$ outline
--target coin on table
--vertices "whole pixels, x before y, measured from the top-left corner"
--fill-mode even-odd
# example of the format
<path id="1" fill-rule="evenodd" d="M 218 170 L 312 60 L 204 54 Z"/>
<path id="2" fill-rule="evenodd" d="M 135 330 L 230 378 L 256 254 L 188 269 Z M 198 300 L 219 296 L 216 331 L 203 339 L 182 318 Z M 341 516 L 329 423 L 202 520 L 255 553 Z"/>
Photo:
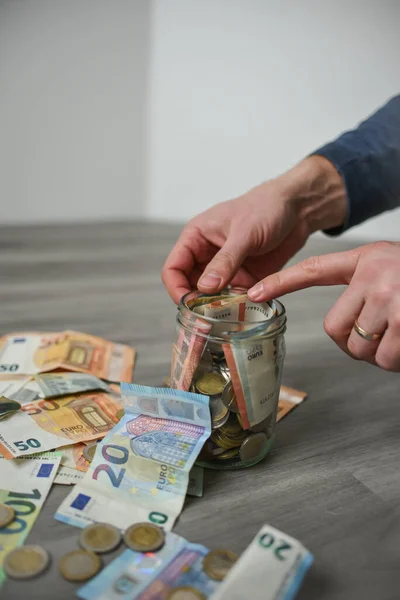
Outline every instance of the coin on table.
<path id="1" fill-rule="evenodd" d="M 224 404 L 228 409 L 230 411 L 235 413 L 239 413 L 239 409 L 237 403 L 236 397 L 234 391 L 232 381 L 228 381 L 225 386 L 222 393 L 222 400 Z"/>
<path id="2" fill-rule="evenodd" d="M 48 566 L 50 562 L 50 555 L 45 549 L 37 545 L 27 545 L 16 548 L 7 554 L 4 560 L 3 569 L 8 576 L 14 579 L 23 580 L 35 577 L 43 572 Z"/>
<path id="3" fill-rule="evenodd" d="M 15 512 L 13 508 L 12 507 L 5 504 L 0 503 L 0 528 L 5 527 L 11 523 L 14 520 L 15 516 Z"/>
<path id="4" fill-rule="evenodd" d="M 141 523 L 138 523 L 131 526 L 125 531 L 123 538 L 126 545 L 133 550 L 140 552 L 153 552 L 158 550 L 165 544 L 165 533 L 160 527 L 154 524 L 145 522 Z"/>
<path id="5" fill-rule="evenodd" d="M 164 378 L 163 382 L 163 386 L 166 387 L 170 388 L 171 386 L 171 378 L 172 377 L 168 376 Z"/>
<path id="6" fill-rule="evenodd" d="M 119 409 L 116 414 L 116 418 L 119 420 L 121 420 L 123 417 L 125 413 L 124 409 Z"/>
<path id="7" fill-rule="evenodd" d="M 253 460 L 257 458 L 263 451 L 267 442 L 267 437 L 265 433 L 260 432 L 250 434 L 243 442 L 240 447 L 239 455 L 242 462 L 248 462 Z"/>
<path id="8" fill-rule="evenodd" d="M 100 557 L 95 553 L 84 550 L 73 550 L 62 557 L 59 563 L 59 570 L 64 579 L 73 582 L 81 582 L 89 579 L 98 573 L 101 568 L 102 564 Z"/>
<path id="9" fill-rule="evenodd" d="M 166 598 L 166 600 L 206 600 L 206 596 L 199 591 L 195 588 L 191 586 L 182 586 L 171 589 Z"/>
<path id="10" fill-rule="evenodd" d="M 115 526 L 105 523 L 94 523 L 82 530 L 79 539 L 80 546 L 85 550 L 100 554 L 110 552 L 119 546 L 122 540 L 122 536 L 120 530 Z"/>
<path id="11" fill-rule="evenodd" d="M 91 463 L 94 457 L 97 447 L 97 442 L 93 442 L 93 443 L 86 445 L 84 449 L 83 450 L 83 455 L 84 459 L 90 463 Z"/>
<path id="12" fill-rule="evenodd" d="M 231 568 L 238 558 L 238 557 L 233 551 L 222 549 L 218 549 L 209 552 L 203 559 L 203 568 L 205 572 L 210 578 L 221 581 L 225 578 Z"/>

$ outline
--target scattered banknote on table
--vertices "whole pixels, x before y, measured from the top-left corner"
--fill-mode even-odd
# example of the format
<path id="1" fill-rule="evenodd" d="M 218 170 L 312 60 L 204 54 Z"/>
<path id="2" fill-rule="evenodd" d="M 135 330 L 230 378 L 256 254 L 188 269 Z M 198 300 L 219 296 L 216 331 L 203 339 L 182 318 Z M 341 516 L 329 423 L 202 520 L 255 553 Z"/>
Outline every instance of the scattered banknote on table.
<path id="1" fill-rule="evenodd" d="M 66 485 L 74 485 L 80 482 L 84 478 L 84 473 L 73 468 L 66 467 L 62 465 L 59 468 L 54 481 L 55 484 Z"/>
<path id="2" fill-rule="evenodd" d="M 210 434 L 211 427 L 208 397 L 171 389 L 157 388 L 121 383 L 125 414 L 121 420 L 98 445 L 94 457 L 84 478 L 67 497 L 57 510 L 55 518 L 66 523 L 79 527 L 104 520 L 122 530 L 132 523 L 147 521 L 162 525 L 166 530 L 170 530 L 182 509 L 187 491 L 190 471 L 204 443 Z"/>
<path id="3" fill-rule="evenodd" d="M 281 386 L 279 396 L 277 418 L 277 422 L 281 420 L 284 416 L 299 404 L 306 398 L 307 394 L 304 392 L 285 386 Z"/>
<path id="4" fill-rule="evenodd" d="M 249 546 L 235 563 L 218 589 L 212 596 L 212 600 L 241 600 L 248 598 L 255 600 L 291 600 L 297 593 L 306 572 L 313 560 L 311 553 L 297 540 L 268 525 L 264 525 Z"/>
<path id="5" fill-rule="evenodd" d="M 0 457 L 0 503 L 11 507 L 15 513 L 15 519 L 7 526 L 0 529 L 0 587 L 5 578 L 2 566 L 5 555 L 15 547 L 23 544 L 32 527 L 47 496 L 59 466 L 61 457 L 56 453 L 49 453 L 39 456 L 35 456 L 28 459 L 24 458 L 8 461 Z"/>
<path id="6" fill-rule="evenodd" d="M 40 390 L 40 394 L 42 398 L 47 398 L 70 395 L 91 391 L 99 390 L 109 392 L 110 386 L 94 375 L 83 373 L 63 372 L 65 373 L 48 373 L 38 374 L 34 376 Z"/>
<path id="7" fill-rule="evenodd" d="M 210 598 L 220 583 L 207 576 L 203 569 L 203 560 L 209 551 L 202 545 L 190 543 L 183 538 L 173 533 L 167 533 L 165 544 L 162 549 L 155 553 L 141 553 L 128 549 L 112 562 L 97 576 L 77 591 L 77 596 L 84 600 L 133 600 L 138 599 L 147 600 L 167 598 L 172 589 L 179 587 L 190 588 L 196 590 L 188 598 Z M 182 590 L 182 595 L 177 598 L 185 598 Z"/>
<path id="8" fill-rule="evenodd" d="M 22 406 L 20 411 L 7 420 L 7 424 L 3 426 L 0 421 L 0 453 L 8 459 L 28 455 L 53 449 L 73 443 L 96 439 L 104 436 L 119 420 L 122 409 L 121 398 L 115 394 L 97 393 L 90 393 L 77 396 L 70 396 L 52 400 L 42 400 L 29 403 Z"/>
<path id="9" fill-rule="evenodd" d="M 114 343 L 98 337 L 74 331 L 52 332 L 23 332 L 8 334 L 0 338 L 0 373 L 21 374 L 28 375 L 56 370 L 67 371 L 76 371 L 84 373 L 90 373 L 100 378 L 112 381 L 132 381 L 132 376 L 135 358 L 135 349 L 119 343 Z"/>

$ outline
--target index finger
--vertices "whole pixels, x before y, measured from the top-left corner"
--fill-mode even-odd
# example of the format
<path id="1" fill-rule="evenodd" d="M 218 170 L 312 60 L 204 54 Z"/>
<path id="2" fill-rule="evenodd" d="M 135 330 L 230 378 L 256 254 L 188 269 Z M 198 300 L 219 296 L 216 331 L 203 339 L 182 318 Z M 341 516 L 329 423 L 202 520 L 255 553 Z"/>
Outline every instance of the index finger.
<path id="1" fill-rule="evenodd" d="M 179 239 L 170 253 L 164 265 L 162 272 L 162 280 L 169 294 L 174 302 L 178 304 L 183 295 L 191 291 L 190 281 L 189 283 L 188 275 L 194 267 L 195 260 L 192 252 L 189 246 L 181 239 Z"/>
<path id="2" fill-rule="evenodd" d="M 359 259 L 360 253 L 356 249 L 351 251 L 341 252 L 317 256 L 313 256 L 281 271 L 267 277 L 251 289 L 248 293 L 249 297 L 257 302 L 281 296 L 285 294 L 314 286 L 325 286 L 345 284 L 349 283 L 353 275 Z"/>

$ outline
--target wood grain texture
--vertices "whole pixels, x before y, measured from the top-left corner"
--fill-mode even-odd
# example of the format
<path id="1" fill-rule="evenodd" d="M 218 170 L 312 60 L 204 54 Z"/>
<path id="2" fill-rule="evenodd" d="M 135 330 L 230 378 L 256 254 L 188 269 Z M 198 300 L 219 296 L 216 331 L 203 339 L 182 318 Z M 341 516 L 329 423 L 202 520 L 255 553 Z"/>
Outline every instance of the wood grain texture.
<path id="1" fill-rule="evenodd" d="M 192 541 L 202 543 L 211 548 L 226 546 L 237 552 L 243 551 L 263 523 L 268 523 L 299 539 L 316 557 L 298 596 L 299 600 L 397 600 L 400 596 L 400 517 L 398 508 L 400 497 L 400 433 L 399 376 L 352 360 L 339 351 L 323 331 L 323 318 L 341 292 L 339 288 L 312 288 L 283 299 L 288 314 L 287 349 L 283 380 L 284 384 L 307 391 L 308 398 L 278 424 L 275 448 L 263 463 L 249 469 L 235 472 L 206 471 L 204 498 L 188 498 L 175 530 Z M 106 224 L 0 228 L 0 331 L 5 332 L 21 329 L 55 330 L 72 328 L 133 345 L 138 351 L 135 382 L 158 386 L 169 371 L 171 344 L 174 334 L 176 309 L 164 289 L 160 279 L 160 269 L 180 230 L 180 226 L 142 223 Z M 53 520 L 54 511 L 71 488 L 54 485 L 49 497 L 28 539 L 29 543 L 40 543 L 52 553 L 53 565 L 45 575 L 30 583 L 8 581 L 0 593 L 0 597 L 9 600 L 29 598 L 44 600 L 68 600 L 74 598 L 76 586 L 63 580 L 58 573 L 57 562 L 64 553 L 76 547 L 79 530 Z M 297 258 L 349 248 L 350 244 L 339 240 L 314 238 Z"/>

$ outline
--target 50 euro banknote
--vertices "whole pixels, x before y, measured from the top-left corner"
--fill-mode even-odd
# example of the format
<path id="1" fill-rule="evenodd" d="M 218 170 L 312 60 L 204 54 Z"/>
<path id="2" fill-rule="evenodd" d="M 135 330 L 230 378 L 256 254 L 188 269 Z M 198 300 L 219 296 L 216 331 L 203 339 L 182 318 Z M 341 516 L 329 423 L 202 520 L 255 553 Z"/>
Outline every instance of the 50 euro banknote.
<path id="1" fill-rule="evenodd" d="M 132 381 L 132 377 L 135 358 L 135 350 L 128 346 L 108 341 L 102 338 L 83 333 L 72 331 L 62 332 L 25 332 L 9 334 L 0 338 L 0 373 L 23 374 L 33 374 L 56 370 L 67 370 L 93 374 L 100 378 L 112 381 Z"/>
<path id="2" fill-rule="evenodd" d="M 74 489 L 59 507 L 55 515 L 56 519 L 78 527 L 84 527 L 92 522 L 105 521 L 123 529 L 135 522 L 147 521 L 162 525 L 166 530 L 170 530 L 182 509 L 188 486 L 190 470 L 211 430 L 211 426 L 208 397 L 167 388 L 152 388 L 130 384 L 121 384 L 125 415 L 97 446 L 96 453 L 84 478 Z"/>
<path id="3" fill-rule="evenodd" d="M 71 396 L 54 400 L 40 400 L 25 404 L 21 407 L 20 411 L 5 421 L 0 422 L 0 452 L 5 458 L 10 459 L 45 451 L 67 445 L 103 437 L 118 421 L 122 413 L 122 402 L 119 395 L 112 393 L 92 393 L 76 396 Z"/>
<path id="4" fill-rule="evenodd" d="M 13 508 L 16 516 L 12 523 L 0 529 L 0 587 L 5 579 L 5 575 L 2 566 L 6 554 L 15 547 L 23 544 L 35 521 L 48 494 L 58 469 L 61 457 L 58 453 L 46 453 L 27 459 L 21 458 L 10 462 L 0 457 L 0 502 Z"/>

